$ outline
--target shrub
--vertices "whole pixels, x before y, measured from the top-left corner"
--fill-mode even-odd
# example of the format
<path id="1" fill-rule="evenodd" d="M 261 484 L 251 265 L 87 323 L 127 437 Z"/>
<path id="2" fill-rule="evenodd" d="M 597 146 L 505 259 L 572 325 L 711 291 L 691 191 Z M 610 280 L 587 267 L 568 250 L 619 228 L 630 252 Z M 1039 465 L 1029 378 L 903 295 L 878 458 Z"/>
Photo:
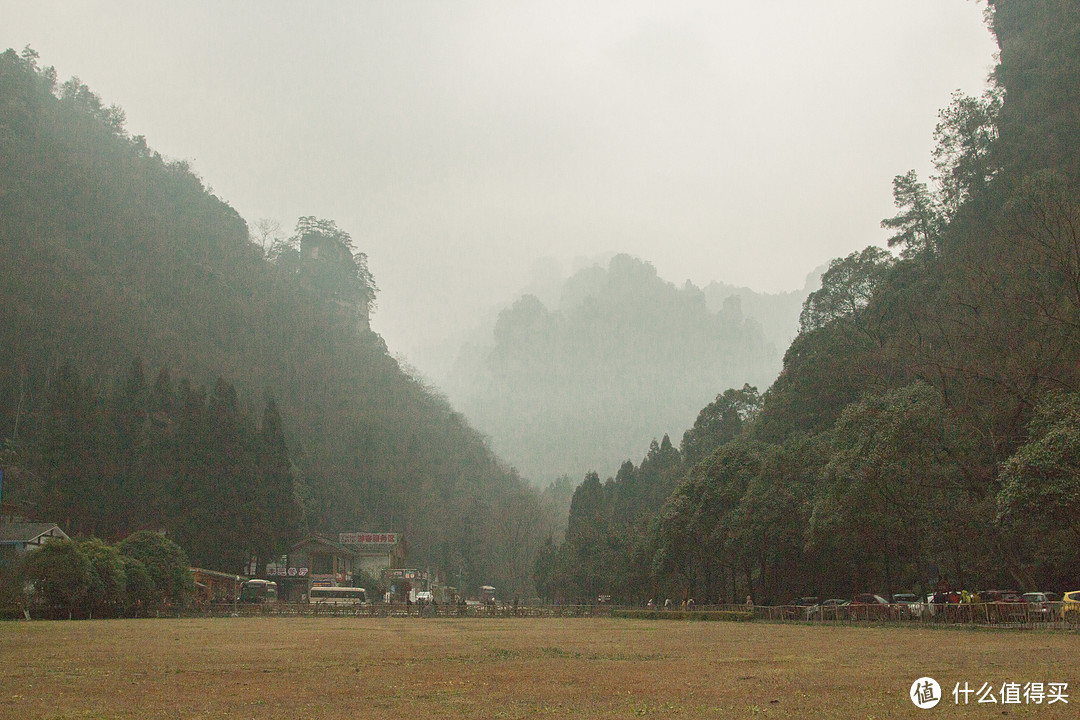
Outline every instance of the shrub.
<path id="1" fill-rule="evenodd" d="M 127 616 L 137 617 L 144 613 L 154 605 L 154 584 L 146 567 L 140 560 L 129 556 L 120 555 L 120 559 L 125 575 L 124 611 Z"/>
<path id="2" fill-rule="evenodd" d="M 67 539 L 50 539 L 42 547 L 27 554 L 23 559 L 22 568 L 25 579 L 32 587 L 31 602 L 32 612 L 36 611 L 48 617 L 73 617 L 85 615 L 93 581 L 93 571 L 91 562 L 75 542 Z"/>
<path id="3" fill-rule="evenodd" d="M 12 560 L 5 560 L 0 557 L 0 619 L 9 619 L 22 617 L 23 611 L 26 604 L 24 589 L 25 582 L 20 564 Z"/>
<path id="4" fill-rule="evenodd" d="M 119 550 L 122 555 L 138 560 L 144 565 L 154 588 L 153 602 L 180 608 L 184 606 L 193 593 L 194 587 L 186 554 L 177 544 L 158 533 L 150 531 L 140 531 L 125 538 L 119 545 Z"/>
<path id="5" fill-rule="evenodd" d="M 95 537 L 78 542 L 78 547 L 85 554 L 91 565 L 91 581 L 86 606 L 91 617 L 117 617 L 123 612 L 126 589 L 126 577 L 119 550 Z"/>

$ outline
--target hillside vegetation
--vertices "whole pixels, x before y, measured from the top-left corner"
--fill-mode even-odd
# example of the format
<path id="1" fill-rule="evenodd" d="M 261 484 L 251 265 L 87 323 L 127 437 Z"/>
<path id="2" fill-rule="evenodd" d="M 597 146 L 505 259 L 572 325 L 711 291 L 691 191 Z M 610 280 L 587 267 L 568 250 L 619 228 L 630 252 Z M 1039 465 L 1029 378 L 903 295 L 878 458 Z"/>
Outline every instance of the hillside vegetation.
<path id="1" fill-rule="evenodd" d="M 162 478 L 188 476 L 178 465 L 143 473 L 159 442 L 171 442 L 173 456 L 216 479 L 224 472 L 231 490 L 210 494 L 198 512 L 209 513 L 251 498 L 250 483 L 234 474 L 254 472 L 237 454 L 213 466 L 212 455 L 186 453 L 175 433 L 186 426 L 176 415 L 185 405 L 230 415 L 244 439 L 257 437 L 253 422 L 270 400 L 281 419 L 301 520 L 283 520 L 286 526 L 322 531 L 393 530 L 406 533 L 412 563 L 463 576 L 468 587 L 491 582 L 512 593 L 527 591 L 530 552 L 545 516 L 539 496 L 498 460 L 479 435 L 440 396 L 404 372 L 366 323 L 376 290 L 364 256 L 332 221 L 301 217 L 294 235 L 268 249 L 253 242 L 245 221 L 183 162 L 168 160 L 125 131 L 123 110 L 108 106 L 76 78 L 60 84 L 52 67 L 39 67 L 36 52 L 0 54 L 0 435 L 4 445 L 4 498 L 31 507 L 33 514 L 119 537 L 136 529 L 198 525 L 196 516 L 164 512 L 182 499 L 183 485 Z M 134 388 L 131 413 L 110 410 L 105 398 L 116 396 L 134 363 L 149 377 L 186 378 L 177 406 L 153 407 L 150 382 Z M 61 403 L 73 397 L 100 421 L 80 426 L 86 443 L 61 457 L 47 450 Z M 239 572 L 236 549 L 219 545 L 246 536 L 243 522 L 210 543 L 219 553 L 193 552 L 222 571 Z M 134 417 L 129 456 L 115 453 L 113 430 Z M 71 468 L 100 487 L 84 493 Z M 278 531 L 269 541 L 278 552 L 290 538 Z M 137 500 L 162 496 L 158 505 Z"/>
<path id="2" fill-rule="evenodd" d="M 935 171 L 928 183 L 909 170 L 892 182 L 898 213 L 882 222 L 893 234 L 890 252 L 874 246 L 833 261 L 802 309 L 799 334 L 785 353 L 781 375 L 762 397 L 734 389 L 703 409 L 679 449 L 656 447 L 639 467 L 627 464 L 608 483 L 589 476 L 575 494 L 564 543 L 546 545 L 537 563 L 537 583 L 548 596 L 587 596 L 601 589 L 638 601 L 654 596 L 790 601 L 799 595 L 838 596 L 931 589 L 940 583 L 960 589 L 1074 590 L 1080 573 L 1080 175 L 1080 5 L 1070 0 L 991 0 L 986 15 L 1000 47 L 1000 61 L 983 96 L 955 95 L 940 115 L 932 155 Z M 674 490 L 661 505 L 655 484 Z"/>

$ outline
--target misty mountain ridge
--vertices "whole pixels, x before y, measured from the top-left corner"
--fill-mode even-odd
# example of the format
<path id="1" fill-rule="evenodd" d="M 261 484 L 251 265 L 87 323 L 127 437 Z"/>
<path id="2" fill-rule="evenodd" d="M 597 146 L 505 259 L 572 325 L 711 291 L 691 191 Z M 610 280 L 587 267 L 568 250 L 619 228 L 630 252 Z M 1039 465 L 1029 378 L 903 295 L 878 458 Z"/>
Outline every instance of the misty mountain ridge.
<path id="1" fill-rule="evenodd" d="M 800 596 L 847 597 L 872 589 L 887 597 L 899 590 L 921 594 L 944 584 L 956 588 L 1016 587 L 1068 592 L 1080 576 L 1080 363 L 1080 153 L 1080 4 L 1073 0 L 991 0 L 984 15 L 1000 47 L 999 61 L 980 96 L 954 92 L 938 116 L 931 152 L 934 172 L 926 181 L 902 166 L 893 179 L 895 214 L 879 224 L 893 233 L 886 249 L 873 245 L 832 261 L 799 317 L 799 333 L 785 353 L 782 372 L 763 395 L 732 390 L 704 409 L 678 450 L 654 445 L 639 466 L 626 463 L 609 483 L 588 475 L 575 492 L 563 545 L 544 544 L 535 576 L 542 596 L 558 599 L 610 593 L 614 601 L 637 605 L 654 596 L 717 598 L 721 602 L 789 603 Z M 658 504 L 655 485 L 671 492 Z"/>
<path id="2" fill-rule="evenodd" d="M 816 268 L 806 276 L 804 286 L 799 289 L 774 293 L 759 292 L 748 287 L 732 285 L 721 281 L 714 281 L 703 287 L 708 307 L 714 312 L 719 312 L 726 302 L 736 298 L 743 313 L 761 324 L 765 337 L 778 348 L 786 349 L 797 335 L 799 328 L 799 315 L 807 296 L 821 287 L 821 276 L 829 266 L 823 265 Z"/>
<path id="3" fill-rule="evenodd" d="M 547 483 L 563 475 L 580 478 L 587 470 L 612 471 L 665 432 L 677 437 L 692 424 L 699 410 L 727 388 L 748 383 L 764 389 L 779 373 L 782 351 L 796 332 L 801 305 L 820 273 L 810 275 L 805 289 L 771 295 L 716 282 L 702 289 L 687 281 L 681 288 L 659 277 L 651 263 L 620 253 L 605 265 L 587 265 L 554 287 L 550 281 L 533 283 L 546 299 L 527 293 L 500 311 L 492 324 L 479 328 L 464 341 L 443 386 L 450 400 L 482 431 L 489 435 L 494 449 L 534 483 Z"/>
<path id="4" fill-rule="evenodd" d="M 125 130 L 123 110 L 109 106 L 76 78 L 58 84 L 54 68 L 39 66 L 36 51 L 0 53 L 0 438 L 5 472 L 5 498 L 23 502 L 42 518 L 77 521 L 76 527 L 101 528 L 105 517 L 117 517 L 108 530 L 118 537 L 135 530 L 164 528 L 176 534 L 183 519 L 137 502 L 124 514 L 119 493 L 71 496 L 68 469 L 57 465 L 48 442 L 68 435 L 49 431 L 60 402 L 74 397 L 79 407 L 96 408 L 132 364 L 191 382 L 195 400 L 200 386 L 209 386 L 251 418 L 261 396 L 275 399 L 292 468 L 303 488 L 303 529 L 329 533 L 365 529 L 404 532 L 412 561 L 420 566 L 459 571 L 470 588 L 491 581 L 510 592 L 528 592 L 532 547 L 545 532 L 540 496 L 493 455 L 482 438 L 444 400 L 398 364 L 366 321 L 376 288 L 364 255 L 332 220 L 300 218 L 293 236 L 265 248 L 254 242 L 245 219 L 206 187 L 186 162 L 168 160 Z M 134 472 L 124 479 L 126 497 L 173 495 L 157 476 L 186 477 L 182 465 L 174 472 Z M 235 573 L 243 569 L 224 555 L 206 556 L 215 569 Z M 133 416 L 148 417 L 144 391 L 138 391 Z M 246 529 L 233 526 L 226 547 L 240 544 Z M 285 553 L 294 537 L 282 538 L 272 550 Z M 80 452 L 72 454 L 71 466 L 89 468 Z M 71 393 L 54 392 L 68 376 Z M 227 480 L 215 467 L 208 476 Z"/>

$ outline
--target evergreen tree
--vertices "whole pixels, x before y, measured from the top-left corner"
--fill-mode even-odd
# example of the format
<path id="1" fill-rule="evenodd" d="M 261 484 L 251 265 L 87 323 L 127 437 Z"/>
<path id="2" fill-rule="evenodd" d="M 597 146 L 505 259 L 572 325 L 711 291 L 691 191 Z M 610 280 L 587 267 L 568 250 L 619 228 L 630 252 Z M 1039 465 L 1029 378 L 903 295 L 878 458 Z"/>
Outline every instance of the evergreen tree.
<path id="1" fill-rule="evenodd" d="M 271 396 L 267 401 L 258 435 L 257 456 L 257 480 L 254 495 L 249 504 L 252 517 L 246 533 L 254 554 L 262 567 L 275 556 L 287 552 L 290 540 L 294 540 L 300 517 L 300 512 L 295 491 L 295 481 L 287 449 L 282 422 L 276 403 Z"/>
<path id="2" fill-rule="evenodd" d="M 906 174 L 896 176 L 893 181 L 893 191 L 894 203 L 900 211 L 896 216 L 881 221 L 881 227 L 897 231 L 888 241 L 888 247 L 899 246 L 902 258 L 924 256 L 935 251 L 942 226 L 941 210 L 936 199 L 929 191 L 926 184 L 919 181 L 915 170 L 910 170 Z"/>

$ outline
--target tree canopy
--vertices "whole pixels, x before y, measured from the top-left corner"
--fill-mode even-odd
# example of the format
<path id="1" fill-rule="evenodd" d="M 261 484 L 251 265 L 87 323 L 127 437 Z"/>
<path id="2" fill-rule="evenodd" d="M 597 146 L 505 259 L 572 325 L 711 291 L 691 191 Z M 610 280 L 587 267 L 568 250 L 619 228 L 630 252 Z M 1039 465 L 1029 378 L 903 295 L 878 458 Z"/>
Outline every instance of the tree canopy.
<path id="1" fill-rule="evenodd" d="M 785 354 L 781 374 L 746 418 L 733 411 L 737 390 L 728 390 L 702 410 L 665 480 L 671 492 L 658 510 L 642 513 L 628 557 L 648 569 L 623 596 L 637 601 L 643 593 L 733 601 L 749 593 L 758 602 L 791 602 L 795 597 L 924 591 L 944 582 L 958 588 L 1016 587 L 1025 590 L 1063 590 L 1080 569 L 1080 435 L 1080 364 L 1080 171 L 1074 142 L 1080 131 L 1080 5 L 1064 0 L 992 0 L 986 15 L 1002 50 L 987 92 L 976 98 L 954 93 L 934 133 L 932 183 L 923 183 L 912 170 L 894 178 L 893 191 L 898 213 L 882 222 L 899 257 L 877 246 L 834 260 L 804 304 L 799 334 Z M 624 561 L 619 557 L 552 577 L 607 576 L 607 588 L 623 588 L 605 569 Z M 600 488 L 616 498 L 635 473 L 631 464 Z M 621 526 L 600 514 L 604 538 L 614 537 Z M 570 533 L 562 546 L 544 557 L 572 557 Z"/>
<path id="2" fill-rule="evenodd" d="M 384 530 L 405 533 L 412 562 L 455 575 L 469 561 L 468 585 L 491 583 L 525 596 L 531 584 L 529 564 L 500 550 L 500 534 L 479 527 L 495 513 L 506 533 L 550 524 L 543 499 L 495 456 L 480 435 L 434 391 L 395 360 L 368 322 L 377 290 L 359 239 L 325 217 L 302 216 L 288 238 L 271 223 L 251 227 L 184 162 L 167 159 L 125 128 L 123 110 L 108 106 L 77 78 L 64 82 L 29 49 L 0 53 L 0 172 L 4 205 L 0 218 L 0 437 L 11 450 L 5 464 L 5 498 L 36 502 L 35 512 L 112 539 L 136 530 L 165 528 L 198 560 L 235 573 L 249 556 L 278 552 L 299 526 L 295 495 L 304 503 L 306 529 L 325 532 Z M 523 544 L 530 553 L 544 536 L 538 528 Z M 253 527 L 249 542 L 233 543 L 243 526 Z"/>

